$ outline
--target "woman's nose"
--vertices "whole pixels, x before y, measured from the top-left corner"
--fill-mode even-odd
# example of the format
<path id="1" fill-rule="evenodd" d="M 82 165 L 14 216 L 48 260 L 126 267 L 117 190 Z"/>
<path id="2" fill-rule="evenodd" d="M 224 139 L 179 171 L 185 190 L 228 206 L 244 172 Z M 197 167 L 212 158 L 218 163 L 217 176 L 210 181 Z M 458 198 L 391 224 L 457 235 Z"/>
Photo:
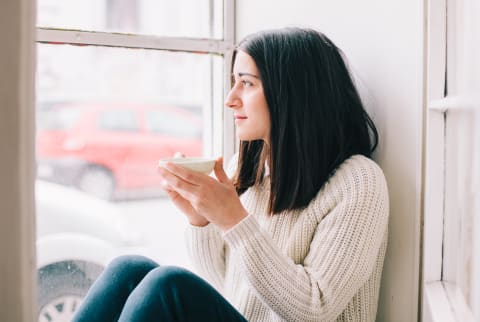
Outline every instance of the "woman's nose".
<path id="1" fill-rule="evenodd" d="M 241 105 L 241 101 L 236 92 L 234 88 L 232 88 L 228 94 L 225 100 L 225 106 L 233 109 L 235 108 L 239 108 Z"/>

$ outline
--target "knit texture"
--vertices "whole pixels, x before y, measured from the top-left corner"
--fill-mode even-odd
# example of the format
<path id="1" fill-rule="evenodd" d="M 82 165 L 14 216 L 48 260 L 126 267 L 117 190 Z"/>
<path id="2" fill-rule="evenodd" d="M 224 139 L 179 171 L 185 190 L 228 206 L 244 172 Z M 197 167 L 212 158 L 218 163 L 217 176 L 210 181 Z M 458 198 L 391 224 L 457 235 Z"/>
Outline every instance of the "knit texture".
<path id="1" fill-rule="evenodd" d="M 268 173 L 263 184 L 249 188 L 239 199 L 250 215 L 224 234 L 212 224 L 203 227 L 188 226 L 186 234 L 189 254 L 198 273 L 208 281 L 236 307 L 248 321 L 330 321 L 375 322 L 381 276 L 387 241 L 389 207 L 387 185 L 382 171 L 375 162 L 363 156 L 356 155 L 343 162 L 306 208 L 294 211 L 287 211 L 272 216 L 265 214 L 269 195 L 269 180 Z"/>

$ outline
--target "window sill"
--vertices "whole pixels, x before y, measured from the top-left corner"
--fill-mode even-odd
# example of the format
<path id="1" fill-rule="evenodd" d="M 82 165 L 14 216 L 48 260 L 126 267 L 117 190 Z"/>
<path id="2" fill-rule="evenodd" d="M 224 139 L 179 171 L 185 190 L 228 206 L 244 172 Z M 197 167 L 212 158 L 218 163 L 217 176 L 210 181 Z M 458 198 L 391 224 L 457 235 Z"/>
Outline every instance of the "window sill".
<path id="1" fill-rule="evenodd" d="M 438 281 L 425 284 L 424 299 L 424 322 L 475 322 L 472 314 L 464 301 L 455 295 L 456 291 L 454 285 L 444 282 Z"/>

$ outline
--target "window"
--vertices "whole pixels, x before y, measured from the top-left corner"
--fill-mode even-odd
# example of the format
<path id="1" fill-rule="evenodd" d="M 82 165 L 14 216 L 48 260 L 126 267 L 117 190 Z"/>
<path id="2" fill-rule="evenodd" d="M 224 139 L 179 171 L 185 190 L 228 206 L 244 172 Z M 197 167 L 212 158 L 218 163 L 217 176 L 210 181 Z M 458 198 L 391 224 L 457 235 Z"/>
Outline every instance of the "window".
<path id="1" fill-rule="evenodd" d="M 103 130 L 116 131 L 139 131 L 139 127 L 138 120 L 134 112 L 126 110 L 116 109 L 118 110 L 102 111 L 98 116 L 98 128 Z"/>
<path id="2" fill-rule="evenodd" d="M 68 109 L 66 108 L 61 110 L 53 111 L 37 111 L 37 127 L 39 130 L 48 129 L 66 129 L 72 127 L 81 115 L 81 110 L 73 108 Z"/>
<path id="3" fill-rule="evenodd" d="M 478 40 L 480 36 L 480 26 L 476 19 L 480 10 L 478 3 L 472 0 L 454 1 L 449 0 L 438 2 L 430 2 L 429 15 L 429 36 L 427 112 L 425 198 L 425 207 L 424 288 L 424 320 L 433 322 L 462 321 L 478 321 L 480 317 L 480 222 L 478 218 L 480 214 L 479 194 L 480 170 L 480 100 L 478 95 L 480 88 L 480 65 Z"/>
<path id="4" fill-rule="evenodd" d="M 135 253 L 148 256 L 162 264 L 183 266 L 191 269 L 184 247 L 183 232 L 186 221 L 161 191 L 157 170 L 158 160 L 178 152 L 191 156 L 223 156 L 227 160 L 233 153 L 233 118 L 224 117 L 223 98 L 228 86 L 231 52 L 233 48 L 233 0 L 184 0 L 178 1 L 156 0 L 38 0 L 37 55 L 37 121 L 36 146 L 37 180 L 36 184 L 38 277 L 39 289 L 39 321 L 68 321 L 85 293 L 109 260 L 119 255 Z"/>
<path id="5" fill-rule="evenodd" d="M 146 113 L 145 117 L 147 129 L 158 134 L 172 134 L 179 137 L 200 137 L 202 125 L 200 120 L 193 117 L 188 117 L 185 115 L 164 111 L 151 110 Z"/>
<path id="6" fill-rule="evenodd" d="M 83 30 L 109 32 L 119 32 L 136 34 L 175 37 L 227 39 L 226 34 L 227 29 L 223 29 L 224 13 L 230 6 L 219 0 L 179 0 L 175 1 L 165 0 L 106 0 L 102 1 L 90 0 L 71 0 L 67 2 L 63 2 L 56 0 L 38 0 L 38 8 L 37 23 L 39 27 L 48 28 L 62 28 L 74 30 Z"/>

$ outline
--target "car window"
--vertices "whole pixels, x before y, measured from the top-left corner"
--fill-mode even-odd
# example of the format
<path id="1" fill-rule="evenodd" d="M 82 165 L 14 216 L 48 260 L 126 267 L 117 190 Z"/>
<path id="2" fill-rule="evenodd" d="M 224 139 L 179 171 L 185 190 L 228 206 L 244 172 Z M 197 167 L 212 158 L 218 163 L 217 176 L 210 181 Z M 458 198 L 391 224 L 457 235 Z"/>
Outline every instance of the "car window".
<path id="1" fill-rule="evenodd" d="M 64 108 L 56 109 L 45 111 L 40 112 L 37 118 L 37 125 L 38 129 L 43 130 L 64 130 L 72 127 L 74 124 L 80 117 L 81 113 L 81 109 L 75 108 L 66 107 Z"/>
<path id="2" fill-rule="evenodd" d="M 101 111 L 99 114 L 97 125 L 99 129 L 111 131 L 129 131 L 127 132 L 139 131 L 139 122 L 134 111 L 117 109 L 115 110 Z"/>
<path id="3" fill-rule="evenodd" d="M 146 112 L 146 125 L 148 130 L 154 133 L 161 134 L 166 134 L 178 137 L 190 138 L 199 137 L 201 133 L 201 125 L 194 122 L 195 118 L 189 118 L 181 114 L 165 110 L 150 110 Z"/>

